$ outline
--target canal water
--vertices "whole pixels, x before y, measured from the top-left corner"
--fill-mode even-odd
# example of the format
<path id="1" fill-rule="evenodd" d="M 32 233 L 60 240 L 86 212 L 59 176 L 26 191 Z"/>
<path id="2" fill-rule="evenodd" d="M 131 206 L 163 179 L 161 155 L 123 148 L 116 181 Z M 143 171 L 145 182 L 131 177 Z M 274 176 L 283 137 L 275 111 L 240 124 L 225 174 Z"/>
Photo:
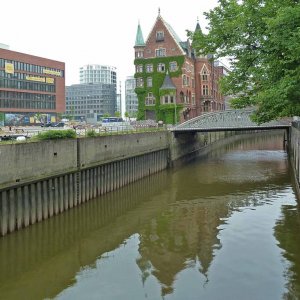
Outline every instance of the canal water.
<path id="1" fill-rule="evenodd" d="M 176 299 L 180 300 L 199 299 L 227 300 L 242 299 L 261 300 L 288 299 L 300 299 L 300 212 L 295 193 L 292 173 L 286 153 L 283 148 L 283 134 L 267 134 L 253 135 L 237 139 L 233 137 L 226 145 L 215 147 L 209 155 L 194 160 L 180 167 L 151 176 L 46 221 L 0 239 L 0 299 L 59 299 L 101 299 L 105 300 Z"/>

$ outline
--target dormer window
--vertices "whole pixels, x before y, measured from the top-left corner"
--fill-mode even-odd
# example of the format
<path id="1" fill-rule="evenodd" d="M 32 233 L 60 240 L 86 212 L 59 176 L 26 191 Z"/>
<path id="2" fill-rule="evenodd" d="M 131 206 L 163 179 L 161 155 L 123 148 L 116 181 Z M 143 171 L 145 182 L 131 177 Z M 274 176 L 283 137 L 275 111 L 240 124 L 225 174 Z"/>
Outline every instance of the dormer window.
<path id="1" fill-rule="evenodd" d="M 159 42 L 164 41 L 164 32 L 162 31 L 157 31 L 156 34 L 156 42 Z"/>
<path id="2" fill-rule="evenodd" d="M 202 69 L 200 74 L 201 76 L 201 80 L 204 81 L 208 81 L 208 77 L 209 73 L 207 68 L 205 64 Z"/>

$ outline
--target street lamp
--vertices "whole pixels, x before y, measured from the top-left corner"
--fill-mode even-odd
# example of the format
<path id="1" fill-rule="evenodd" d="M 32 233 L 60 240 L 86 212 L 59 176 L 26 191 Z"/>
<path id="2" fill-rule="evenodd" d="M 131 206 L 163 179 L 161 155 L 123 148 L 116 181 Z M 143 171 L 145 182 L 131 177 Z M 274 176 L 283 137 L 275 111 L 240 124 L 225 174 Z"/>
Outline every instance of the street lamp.
<path id="1" fill-rule="evenodd" d="M 174 103 L 175 107 L 174 112 L 175 110 L 175 117 L 174 115 L 175 121 L 176 122 L 174 122 L 176 127 L 177 123 L 177 104 L 176 106 L 177 102 L 177 99 L 175 95 L 175 102 Z"/>

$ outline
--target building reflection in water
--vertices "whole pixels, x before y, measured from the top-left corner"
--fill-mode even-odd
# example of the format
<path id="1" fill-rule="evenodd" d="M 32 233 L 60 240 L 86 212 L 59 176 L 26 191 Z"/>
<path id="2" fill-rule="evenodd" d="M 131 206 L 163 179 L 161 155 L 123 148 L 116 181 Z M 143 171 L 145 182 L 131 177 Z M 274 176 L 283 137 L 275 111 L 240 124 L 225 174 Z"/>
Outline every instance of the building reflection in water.
<path id="1" fill-rule="evenodd" d="M 266 143 L 257 148 L 259 137 L 248 138 L 244 141 L 236 141 L 224 148 L 217 149 L 206 158 L 203 164 L 198 165 L 197 169 L 192 169 L 188 166 L 173 174 L 169 195 L 169 209 L 161 213 L 149 222 L 145 227 L 141 229 L 139 250 L 140 256 L 136 261 L 142 272 L 142 278 L 144 282 L 152 274 L 158 279 L 162 287 L 162 297 L 173 292 L 173 284 L 178 274 L 186 268 L 199 262 L 201 266 L 199 270 L 209 282 L 208 270 L 213 260 L 215 251 L 222 247 L 218 235 L 220 229 L 232 213 L 240 207 L 263 205 L 268 195 L 274 192 L 275 187 L 277 191 L 284 190 L 289 179 L 286 175 L 287 169 L 287 161 L 283 159 L 283 155 L 273 149 L 282 149 L 282 139 L 274 140 L 274 136 L 269 136 Z M 222 169 L 216 158 L 220 157 L 229 150 L 239 149 L 243 148 L 243 154 L 235 154 L 233 161 L 230 157 L 225 157 L 227 163 L 223 162 Z M 258 169 L 255 161 L 261 165 Z M 250 151 L 258 148 L 257 152 Z M 256 195 L 259 189 L 260 194 Z"/>
<path id="2" fill-rule="evenodd" d="M 282 149 L 282 138 L 276 139 L 269 134 L 259 148 L 259 137 L 248 138 L 243 141 L 234 141 L 225 147 L 217 148 L 207 158 L 192 162 L 178 169 L 164 171 L 82 205 L 46 221 L 10 235 L 0 240 L 0 294 L 6 299 L 21 299 L 25 294 L 27 299 L 53 298 L 69 286 L 75 285 L 75 276 L 83 267 L 96 268 L 97 260 L 105 260 L 105 254 L 116 249 L 132 236 L 139 236 L 137 265 L 140 270 L 142 285 L 154 276 L 160 284 L 162 297 L 173 293 L 175 280 L 179 273 L 185 269 L 200 265 L 199 271 L 204 277 L 204 282 L 209 282 L 209 269 L 217 252 L 222 248 L 219 234 L 233 212 L 243 207 L 253 207 L 264 204 L 269 195 L 276 191 L 284 190 L 290 183 L 287 173 L 288 168 L 284 153 L 273 151 L 274 147 L 278 149 Z M 276 230 L 282 249 L 288 248 L 283 239 L 280 241 L 280 223 Z M 236 151 L 234 155 L 225 153 L 232 150 Z"/>

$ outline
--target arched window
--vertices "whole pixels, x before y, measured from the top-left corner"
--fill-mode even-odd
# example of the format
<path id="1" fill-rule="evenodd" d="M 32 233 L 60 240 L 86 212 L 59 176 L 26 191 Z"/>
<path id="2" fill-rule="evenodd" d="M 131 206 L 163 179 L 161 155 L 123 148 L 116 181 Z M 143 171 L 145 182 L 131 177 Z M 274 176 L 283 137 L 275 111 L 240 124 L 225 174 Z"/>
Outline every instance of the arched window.
<path id="1" fill-rule="evenodd" d="M 181 90 L 180 95 L 180 100 L 183 104 L 184 100 L 184 94 Z"/>
<path id="2" fill-rule="evenodd" d="M 201 80 L 204 81 L 208 81 L 208 79 L 209 73 L 207 68 L 205 64 L 204 64 L 200 73 L 201 76 Z"/>
<path id="3" fill-rule="evenodd" d="M 182 85 L 185 86 L 187 85 L 187 78 L 185 74 L 182 76 Z"/>

